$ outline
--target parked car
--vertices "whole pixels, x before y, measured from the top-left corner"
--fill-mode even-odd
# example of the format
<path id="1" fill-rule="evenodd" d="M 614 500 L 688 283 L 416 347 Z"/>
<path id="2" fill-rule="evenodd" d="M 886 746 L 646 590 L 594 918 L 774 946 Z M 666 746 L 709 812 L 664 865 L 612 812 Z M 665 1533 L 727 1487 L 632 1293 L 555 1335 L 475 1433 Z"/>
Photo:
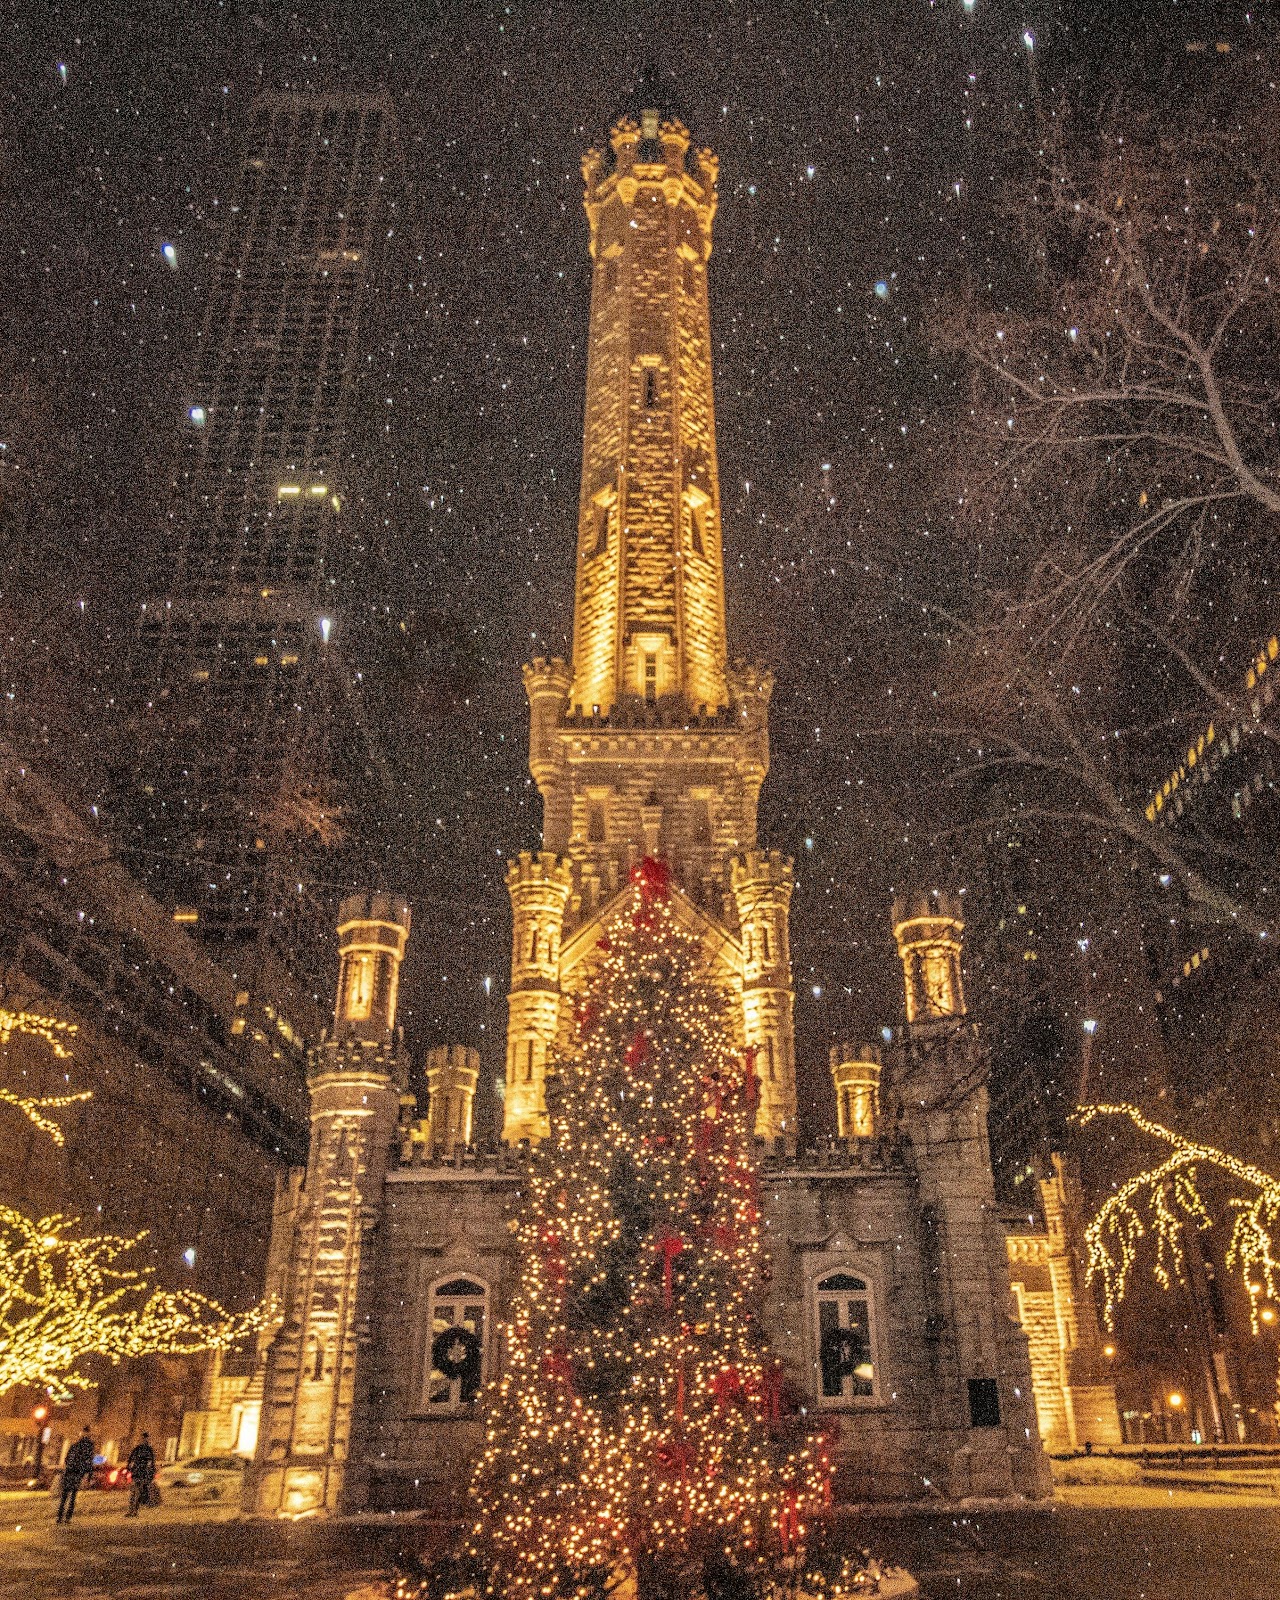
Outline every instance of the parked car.
<path id="1" fill-rule="evenodd" d="M 156 1481 L 163 1497 L 173 1493 L 180 1500 L 238 1500 L 241 1492 L 244 1471 L 248 1463 L 244 1457 L 233 1455 L 200 1457 L 163 1466 L 158 1471 Z"/>
<path id="2" fill-rule="evenodd" d="M 124 1462 L 111 1463 L 97 1459 L 91 1472 L 82 1483 L 82 1489 L 127 1491 L 130 1485 L 130 1477 Z"/>

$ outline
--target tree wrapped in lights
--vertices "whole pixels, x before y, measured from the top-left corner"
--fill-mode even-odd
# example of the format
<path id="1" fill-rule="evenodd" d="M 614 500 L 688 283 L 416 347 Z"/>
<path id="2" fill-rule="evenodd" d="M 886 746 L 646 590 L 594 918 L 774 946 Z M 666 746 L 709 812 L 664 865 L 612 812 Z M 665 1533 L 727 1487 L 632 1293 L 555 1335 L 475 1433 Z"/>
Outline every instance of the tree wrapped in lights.
<path id="1" fill-rule="evenodd" d="M 1229 1201 L 1234 1218 L 1226 1262 L 1229 1269 L 1240 1269 L 1248 1285 L 1259 1287 L 1248 1295 L 1253 1329 L 1257 1333 L 1261 1303 L 1280 1293 L 1280 1261 L 1276 1257 L 1272 1231 L 1280 1214 L 1280 1181 L 1263 1170 L 1210 1145 L 1186 1137 L 1150 1119 L 1131 1103 L 1087 1105 L 1075 1114 L 1081 1126 L 1101 1117 L 1125 1117 L 1141 1132 L 1171 1148 L 1163 1160 L 1133 1176 L 1110 1195 L 1086 1229 L 1089 1279 L 1100 1278 L 1104 1287 L 1104 1316 L 1108 1328 L 1114 1328 L 1117 1309 L 1127 1290 L 1145 1237 L 1154 1234 L 1156 1279 L 1167 1292 L 1182 1275 L 1185 1264 L 1184 1227 L 1206 1230 L 1214 1222 L 1199 1188 L 1199 1171 L 1208 1168 L 1224 1174 L 1248 1192 Z"/>
<path id="2" fill-rule="evenodd" d="M 756 1086 L 752 1062 L 734 1049 L 724 993 L 700 971 L 700 948 L 672 915 L 665 865 L 650 859 L 633 872 L 632 907 L 605 941 L 594 981 L 578 1009 L 575 1047 L 557 1062 L 547 1093 L 551 1135 L 534 1152 L 518 1235 L 524 1269 L 507 1334 L 506 1369 L 489 1394 L 486 1444 L 471 1486 L 480 1511 L 470 1547 L 497 1591 L 513 1596 L 581 1595 L 637 1579 L 649 1593 L 687 1578 L 700 1563 L 751 1575 L 773 1554 L 797 1548 L 806 1512 L 827 1494 L 828 1467 L 823 1439 L 788 1439 L 779 1366 L 768 1351 L 759 1315 L 767 1275 L 752 1140 Z"/>
<path id="3" fill-rule="evenodd" d="M 0 1006 L 0 1049 L 6 1050 L 14 1033 L 42 1039 L 58 1059 L 71 1059 L 72 1053 L 66 1041 L 78 1031 L 76 1024 L 57 1018 Z M 47 1113 L 90 1099 L 90 1091 L 81 1091 L 53 1096 L 26 1096 L 0 1084 L 0 1102 L 11 1106 L 60 1147 L 65 1142 L 62 1128 Z"/>
<path id="4" fill-rule="evenodd" d="M 259 1310 L 233 1317 L 211 1300 L 192 1292 L 155 1289 L 150 1268 L 129 1266 L 129 1255 L 146 1234 L 127 1239 L 108 1235 L 75 1236 L 75 1220 L 57 1216 L 34 1220 L 7 1206 L 0 1206 L 0 1397 L 18 1387 L 39 1387 L 59 1404 L 93 1382 L 80 1365 L 93 1356 L 111 1361 L 151 1354 L 184 1355 L 230 1345 L 259 1324 Z"/>
<path id="5" fill-rule="evenodd" d="M 153 1354 L 183 1355 L 230 1346 L 261 1323 L 262 1307 L 238 1316 L 193 1291 L 155 1288 L 151 1267 L 129 1265 L 130 1253 L 146 1236 L 76 1235 L 77 1220 L 56 1215 L 36 1220 L 11 1207 L 0 1204 L 0 1398 L 16 1388 L 41 1388 L 58 1404 L 92 1383 L 82 1364 L 94 1356 L 115 1363 L 125 1358 Z M 0 1049 L 6 1049 L 14 1033 L 42 1039 L 59 1060 L 73 1059 L 68 1040 L 78 1031 L 75 1023 L 0 1006 Z M 63 1130 L 48 1113 L 91 1098 L 89 1090 L 50 1096 L 28 1096 L 0 1085 L 0 1103 L 9 1105 L 60 1147 L 64 1142 Z"/>

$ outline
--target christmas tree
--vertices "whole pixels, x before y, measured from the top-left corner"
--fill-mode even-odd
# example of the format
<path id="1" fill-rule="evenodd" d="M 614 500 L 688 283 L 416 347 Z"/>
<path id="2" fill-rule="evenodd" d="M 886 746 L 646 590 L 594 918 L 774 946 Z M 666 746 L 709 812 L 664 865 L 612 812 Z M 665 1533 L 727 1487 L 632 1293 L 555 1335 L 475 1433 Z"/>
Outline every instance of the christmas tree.
<path id="1" fill-rule="evenodd" d="M 784 1402 L 781 1369 L 768 1350 L 759 1315 L 767 1275 L 752 1138 L 757 1088 L 752 1061 L 735 1047 L 725 993 L 705 974 L 699 943 L 675 920 L 664 863 L 648 860 L 633 871 L 630 907 L 604 940 L 593 982 L 578 1006 L 575 1047 L 555 1061 L 547 1092 L 551 1135 L 534 1152 L 519 1224 L 523 1274 L 507 1335 L 506 1367 L 489 1395 L 486 1446 L 471 1485 L 480 1510 L 471 1545 L 493 1588 L 512 1596 L 584 1595 L 638 1580 L 647 1593 L 759 1576 L 770 1558 L 798 1546 L 806 1511 L 828 1493 L 823 1440 L 798 1438 Z"/>

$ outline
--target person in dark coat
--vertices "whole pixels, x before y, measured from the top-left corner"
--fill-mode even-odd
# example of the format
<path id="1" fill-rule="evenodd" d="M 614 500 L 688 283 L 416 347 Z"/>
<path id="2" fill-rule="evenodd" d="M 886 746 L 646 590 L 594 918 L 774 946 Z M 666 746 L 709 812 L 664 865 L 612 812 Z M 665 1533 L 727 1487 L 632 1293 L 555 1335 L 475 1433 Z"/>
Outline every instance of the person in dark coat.
<path id="1" fill-rule="evenodd" d="M 149 1434 L 144 1431 L 138 1444 L 134 1446 L 127 1459 L 127 1468 L 131 1479 L 130 1502 L 126 1516 L 136 1517 L 140 1507 L 149 1503 L 156 1470 L 156 1460 L 153 1449 L 149 1441 Z"/>
<path id="2" fill-rule="evenodd" d="M 81 1435 L 70 1447 L 64 1460 L 61 1493 L 56 1519 L 58 1523 L 69 1523 L 73 1514 L 78 1490 L 84 1478 L 92 1472 L 96 1453 L 89 1426 L 85 1426 Z"/>

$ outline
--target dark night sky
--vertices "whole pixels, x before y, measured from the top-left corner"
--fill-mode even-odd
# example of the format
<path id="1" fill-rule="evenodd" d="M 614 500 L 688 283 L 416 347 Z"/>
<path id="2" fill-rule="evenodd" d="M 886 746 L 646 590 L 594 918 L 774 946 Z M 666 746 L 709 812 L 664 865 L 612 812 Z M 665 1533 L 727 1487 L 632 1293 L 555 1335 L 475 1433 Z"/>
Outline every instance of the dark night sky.
<path id="1" fill-rule="evenodd" d="M 393 499 L 404 610 L 417 658 L 394 715 L 401 795 L 383 880 L 412 895 L 416 917 L 407 995 L 413 1041 L 496 1039 L 502 1025 L 509 922 L 501 871 L 506 855 L 537 842 L 538 805 L 524 766 L 527 722 L 518 666 L 532 653 L 567 653 L 589 275 L 578 163 L 650 58 L 672 74 L 685 121 L 722 159 L 711 295 L 733 653 L 761 656 L 777 669 L 773 772 L 761 806 L 764 841 L 795 854 L 801 886 L 793 907 L 798 1029 L 810 1083 L 822 1092 L 826 1043 L 891 1017 L 895 973 L 886 912 L 892 884 L 930 859 L 916 842 L 929 811 L 908 757 L 874 729 L 892 724 L 894 684 L 917 650 L 903 616 L 877 617 L 860 570 L 869 540 L 923 541 L 920 437 L 944 438 L 960 377 L 932 356 L 924 325 L 935 298 L 965 281 L 1000 279 L 1004 246 L 993 199 L 1020 129 L 1061 88 L 1089 106 L 1121 82 L 1179 73 L 1186 38 L 1247 30 L 1245 7 L 939 0 L 757 5 L 327 4 L 306 8 L 138 0 L 118 7 L 16 6 L 9 11 L 0 147 L 0 350 L 5 388 L 25 382 L 56 504 L 15 570 L 52 592 L 52 630 L 78 628 L 94 647 L 128 614 L 127 555 L 157 526 L 228 158 L 256 86 L 389 87 L 401 113 L 407 190 L 391 401 L 399 472 Z"/>

